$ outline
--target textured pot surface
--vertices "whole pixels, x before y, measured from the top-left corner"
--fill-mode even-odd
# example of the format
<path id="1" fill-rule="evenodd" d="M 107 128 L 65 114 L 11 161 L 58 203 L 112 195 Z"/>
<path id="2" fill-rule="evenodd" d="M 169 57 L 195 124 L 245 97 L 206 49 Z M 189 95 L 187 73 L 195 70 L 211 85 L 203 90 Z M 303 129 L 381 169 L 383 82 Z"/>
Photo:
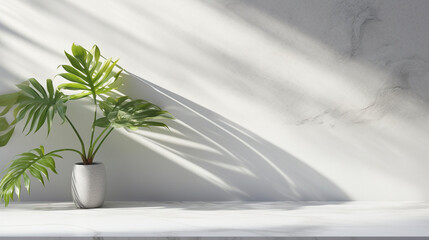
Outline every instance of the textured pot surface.
<path id="1" fill-rule="evenodd" d="M 77 208 L 94 208 L 101 207 L 103 204 L 105 196 L 106 184 L 106 173 L 105 169 L 104 164 L 100 163 L 94 163 L 91 165 L 84 165 L 81 163 L 75 163 L 72 173 L 71 185 L 71 189 L 74 202 Z"/>

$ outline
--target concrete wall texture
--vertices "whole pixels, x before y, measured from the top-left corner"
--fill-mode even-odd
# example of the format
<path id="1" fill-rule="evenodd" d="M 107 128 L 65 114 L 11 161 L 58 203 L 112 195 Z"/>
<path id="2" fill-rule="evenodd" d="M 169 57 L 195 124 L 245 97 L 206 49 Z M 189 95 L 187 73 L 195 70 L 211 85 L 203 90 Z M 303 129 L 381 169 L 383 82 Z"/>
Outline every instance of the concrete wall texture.
<path id="1" fill-rule="evenodd" d="M 14 92 L 14 85 L 30 77 L 43 81 L 57 74 L 56 66 L 66 62 L 63 52 L 74 42 L 89 48 L 96 43 L 104 55 L 122 59 L 118 63 L 129 71 L 122 77 L 125 84 L 121 91 L 135 98 L 147 99 L 171 112 L 178 119 L 170 124 L 171 132 L 163 130 L 128 132 L 119 129 L 108 139 L 97 157 L 106 164 L 108 175 L 107 200 L 407 200 L 429 200 L 429 90 L 429 1 L 283 0 L 159 1 L 106 1 L 98 0 L 76 1 L 30 1 L 0 0 L 0 93 Z M 17 130 L 8 146 L 0 149 L 0 164 L 2 169 L 15 155 L 43 144 L 48 150 L 64 147 L 79 147 L 78 142 L 69 126 L 57 123 L 48 139 L 45 131 L 25 137 Z M 45 189 L 34 180 L 30 197 L 24 194 L 24 200 L 71 201 L 70 180 L 72 165 L 80 160 L 71 152 L 56 162 L 60 174 L 52 176 Z M 67 113 L 88 140 L 92 107 L 87 100 L 71 103 Z M 55 84 L 63 82 L 58 76 Z"/>

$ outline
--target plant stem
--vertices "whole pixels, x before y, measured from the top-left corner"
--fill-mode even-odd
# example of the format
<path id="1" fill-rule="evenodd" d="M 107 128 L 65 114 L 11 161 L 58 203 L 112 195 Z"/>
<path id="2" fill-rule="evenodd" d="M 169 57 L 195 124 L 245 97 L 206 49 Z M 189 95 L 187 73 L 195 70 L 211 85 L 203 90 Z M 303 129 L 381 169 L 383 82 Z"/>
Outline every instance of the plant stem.
<path id="1" fill-rule="evenodd" d="M 91 130 L 91 137 L 89 151 L 88 155 L 89 163 L 90 164 L 92 163 L 93 155 L 94 157 L 93 150 L 93 143 L 95 128 L 95 124 L 97 113 L 97 104 L 96 95 L 93 91 L 94 106 L 95 104 L 94 116 L 92 125 Z"/>
<path id="2" fill-rule="evenodd" d="M 95 155 L 105 140 L 110 134 L 114 129 L 113 126 L 103 138 L 102 140 L 99 144 L 95 150 L 93 154 L 94 157 Z"/>
<path id="3" fill-rule="evenodd" d="M 82 151 L 81 155 L 86 156 L 85 147 L 84 143 L 80 135 L 71 121 L 66 115 L 65 117 L 66 119 L 71 126 L 73 130 L 77 136 L 81 144 L 82 150 Z"/>
<path id="4" fill-rule="evenodd" d="M 104 129 L 99 135 L 96 139 L 93 144 L 93 149 L 94 147 L 102 135 L 107 131 L 108 127 Z"/>
<path id="5" fill-rule="evenodd" d="M 65 151 L 72 151 L 78 153 L 81 157 L 82 155 L 83 154 L 79 151 L 74 149 L 70 149 L 66 148 L 68 149 L 61 149 L 52 151 L 47 154 L 46 155 L 58 152 Z"/>

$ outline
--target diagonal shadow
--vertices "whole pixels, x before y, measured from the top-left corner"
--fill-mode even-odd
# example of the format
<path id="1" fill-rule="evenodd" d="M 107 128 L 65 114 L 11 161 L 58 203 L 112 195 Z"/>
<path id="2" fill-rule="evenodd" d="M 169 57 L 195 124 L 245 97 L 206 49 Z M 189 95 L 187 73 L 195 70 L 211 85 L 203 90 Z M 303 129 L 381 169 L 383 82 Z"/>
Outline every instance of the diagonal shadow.
<path id="1" fill-rule="evenodd" d="M 122 199 L 141 199 L 145 193 L 124 189 L 124 181 L 131 182 L 136 181 L 134 171 L 139 174 L 139 166 L 147 167 L 144 173 L 154 175 L 140 179 L 140 183 L 151 179 L 173 187 L 164 187 L 169 191 L 176 191 L 177 196 L 184 200 L 188 199 L 197 200 L 201 199 L 222 200 L 240 199 L 245 200 L 345 200 L 349 197 L 332 182 L 299 159 L 250 131 L 207 109 L 180 96 L 129 73 L 126 79 L 129 85 L 122 90 L 128 95 L 138 98 L 144 98 L 156 103 L 161 103 L 179 119 L 172 124 L 172 134 L 161 134 L 159 130 L 135 132 L 132 137 L 117 135 L 109 140 L 104 147 L 115 149 L 120 160 L 133 155 L 141 154 L 140 160 L 152 157 L 158 162 L 151 161 L 147 164 L 136 165 L 118 161 L 108 163 L 116 165 L 115 172 L 120 172 L 121 181 L 111 182 L 112 186 L 118 186 L 125 195 Z M 70 27 L 79 27 L 90 34 L 94 25 L 103 32 L 115 32 L 120 34 L 112 34 L 114 45 L 132 45 L 150 47 L 143 38 L 110 24 L 106 24 L 103 19 L 93 16 L 82 7 L 77 7 L 69 3 L 60 2 L 55 4 L 34 5 L 64 24 Z M 190 45 L 196 45 L 201 51 L 207 48 L 206 55 L 220 56 L 222 59 L 215 58 L 216 62 L 225 61 L 227 55 L 216 52 L 213 46 L 206 44 L 197 45 L 195 39 L 180 35 Z M 177 175 L 178 169 L 170 170 L 173 164 L 164 163 L 172 160 L 180 168 L 184 168 L 189 182 L 202 180 L 209 184 L 189 185 Z M 153 188 L 149 190 L 150 199 L 168 199 L 163 190 Z M 228 58 L 228 61 L 256 75 L 252 65 L 239 64 L 239 59 Z M 200 186 L 193 190 L 204 192 L 199 195 L 195 194 L 188 197 L 182 190 L 193 186 Z M 197 62 L 189 61 L 184 64 L 186 58 L 176 58 L 175 61 L 190 67 Z M 167 59 L 174 58 L 173 54 L 154 48 L 157 54 L 165 54 Z M 179 35 L 172 26 L 162 25 L 162 29 L 167 29 Z M 195 178 L 190 172 L 197 174 L 200 178 Z M 172 190 L 178 186 L 183 186 L 182 189 Z M 210 196 L 204 195 L 208 192 L 213 192 Z M 211 76 L 216 71 L 209 71 Z M 125 188 L 136 186 L 131 184 Z M 157 70 L 165 71 L 164 67 Z M 79 116 L 85 115 L 79 112 Z"/>
<path id="2" fill-rule="evenodd" d="M 185 98 L 152 83 L 131 73 L 127 72 L 122 79 L 127 83 L 119 90 L 123 93 L 133 98 L 142 98 L 157 103 L 162 103 L 161 107 L 171 112 L 178 119 L 169 124 L 173 130 L 170 134 L 161 134 L 160 130 L 138 131 L 132 134 L 137 142 L 142 141 L 163 152 L 164 156 L 173 156 L 181 159 L 180 164 L 186 161 L 198 168 L 188 168 L 191 172 L 204 171 L 211 175 L 206 180 L 211 181 L 220 188 L 232 187 L 229 192 L 236 200 L 349 200 L 348 196 L 338 186 L 303 162 L 287 152 L 239 125 Z M 231 200 L 231 195 L 219 196 L 219 200 Z M 216 184 L 216 180 L 221 180 L 222 184 Z"/>

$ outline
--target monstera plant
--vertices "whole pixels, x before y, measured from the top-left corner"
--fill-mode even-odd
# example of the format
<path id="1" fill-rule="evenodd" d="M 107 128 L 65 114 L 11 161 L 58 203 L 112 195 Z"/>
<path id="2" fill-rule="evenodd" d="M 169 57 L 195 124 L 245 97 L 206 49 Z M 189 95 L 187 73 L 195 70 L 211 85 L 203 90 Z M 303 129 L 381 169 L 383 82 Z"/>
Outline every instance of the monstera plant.
<path id="1" fill-rule="evenodd" d="M 37 132 L 45 125 L 49 136 L 56 114 L 60 118 L 62 123 L 68 123 L 79 141 L 80 149 L 66 148 L 48 151 L 42 146 L 20 154 L 5 168 L 0 184 L 0 196 L 4 201 L 6 207 L 16 194 L 19 200 L 22 184 L 30 193 L 30 175 L 44 184 L 45 180 L 49 180 L 49 170 L 56 173 L 55 158 L 62 158 L 60 152 L 70 151 L 78 154 L 81 161 L 80 166 L 91 166 L 95 165 L 94 159 L 100 148 L 107 138 L 115 128 L 126 128 L 134 131 L 139 128 L 160 127 L 168 128 L 166 124 L 156 121 L 156 119 L 173 119 L 170 114 L 154 104 L 140 99 L 135 100 L 115 92 L 117 81 L 123 69 L 117 65 L 118 60 L 105 59 L 96 45 L 89 51 L 78 45 L 72 44 L 71 54 L 64 52 L 69 64 L 59 65 L 64 71 L 56 76 L 64 78 L 68 82 L 58 85 L 55 89 L 52 79 L 46 79 L 45 86 L 35 79 L 31 78 L 17 86 L 19 91 L 0 96 L 0 105 L 3 109 L 0 113 L 0 129 L 3 133 L 0 137 L 0 146 L 5 146 L 13 134 L 18 123 L 22 123 L 24 131 L 28 134 Z M 67 112 L 67 105 L 70 101 L 74 101 L 83 98 L 90 98 L 94 106 L 93 118 L 90 135 L 89 142 L 85 142 Z M 85 185 L 87 193 L 80 193 L 72 185 L 72 192 L 76 205 L 76 198 L 91 194 L 94 190 Z M 12 121 L 8 121 L 4 115 L 8 115 Z M 102 115 L 98 114 L 101 109 Z"/>

